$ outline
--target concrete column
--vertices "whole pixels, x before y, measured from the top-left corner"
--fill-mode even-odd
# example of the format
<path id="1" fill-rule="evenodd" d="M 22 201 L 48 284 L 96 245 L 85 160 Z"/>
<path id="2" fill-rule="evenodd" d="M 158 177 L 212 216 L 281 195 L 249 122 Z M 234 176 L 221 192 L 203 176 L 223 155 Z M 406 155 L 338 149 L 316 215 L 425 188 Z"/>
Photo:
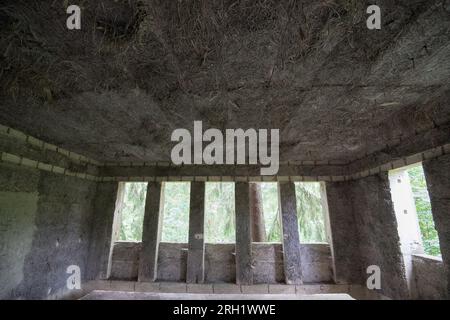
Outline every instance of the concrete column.
<path id="1" fill-rule="evenodd" d="M 300 253 L 300 246 L 296 203 L 295 186 L 293 182 L 280 182 L 278 187 L 279 205 L 281 217 L 283 236 L 283 246 L 284 266 L 285 280 L 287 284 L 302 284 L 301 260 Z"/>
<path id="2" fill-rule="evenodd" d="M 423 164 L 425 174 L 432 208 L 432 212 L 436 230 L 438 233 L 442 258 L 447 275 L 447 298 L 450 298 L 450 155 L 446 155 L 434 159 L 425 161 Z"/>
<path id="3" fill-rule="evenodd" d="M 260 183 L 249 183 L 250 191 L 250 210 L 252 225 L 252 236 L 253 242 L 263 242 L 267 241 L 267 237 L 265 227 L 264 214 L 261 187 Z"/>
<path id="4" fill-rule="evenodd" d="M 140 256 L 138 277 L 138 281 L 143 282 L 151 282 L 156 280 L 157 274 L 157 263 L 160 239 L 161 237 L 163 205 L 164 197 L 164 186 L 162 182 L 148 182 L 143 226 L 142 245 Z"/>
<path id="5" fill-rule="evenodd" d="M 359 238 L 356 223 L 353 212 L 351 190 L 352 182 L 325 182 L 325 190 L 322 196 L 326 195 L 328 204 L 329 226 L 330 230 L 329 237 L 332 250 L 334 271 L 334 279 L 337 284 L 356 283 L 363 283 L 362 274 L 361 260 L 359 248 Z"/>
<path id="6" fill-rule="evenodd" d="M 348 199 L 352 200 L 352 205 L 353 213 L 358 233 L 359 250 L 361 258 L 361 263 L 363 279 L 363 285 L 368 277 L 367 268 L 374 265 L 379 267 L 381 272 L 381 289 L 379 292 L 393 299 L 406 299 L 410 298 L 405 271 L 405 266 L 403 257 L 400 246 L 400 239 L 397 227 L 397 222 L 392 199 L 388 173 L 385 172 L 359 179 L 351 182 L 352 191 Z M 342 245 L 348 245 L 347 242 Z"/>
<path id="7" fill-rule="evenodd" d="M 187 258 L 187 270 L 186 279 L 187 283 L 204 283 L 204 255 L 205 251 L 204 238 L 204 213 L 205 191 L 205 182 L 191 182 L 190 197 L 189 231 L 188 257 Z"/>
<path id="8" fill-rule="evenodd" d="M 119 183 L 115 182 L 102 182 L 97 185 L 96 197 L 94 204 L 94 214 L 92 224 L 88 262 L 88 279 L 108 279 L 110 272 L 112 251 L 113 243 L 115 239 L 114 231 L 116 230 L 117 219 L 115 217 L 118 213 L 120 216 L 120 206 L 123 196 L 123 186 L 119 187 Z"/>
<path id="9" fill-rule="evenodd" d="M 235 182 L 235 203 L 236 225 L 236 284 L 242 284 L 249 285 L 253 284 L 252 252 L 252 240 L 251 223 L 250 206 L 249 183 L 245 182 Z"/>
<path id="10" fill-rule="evenodd" d="M 389 179 L 386 172 L 352 181 L 336 182 L 327 182 L 326 185 L 334 261 L 336 282 L 366 285 L 366 281 L 369 275 L 366 271 L 369 266 L 379 266 L 381 273 L 381 288 L 379 292 L 393 299 L 403 299 L 410 298 L 405 273 L 404 261 L 400 247 L 400 240 L 397 228 L 397 223 L 390 191 Z"/>

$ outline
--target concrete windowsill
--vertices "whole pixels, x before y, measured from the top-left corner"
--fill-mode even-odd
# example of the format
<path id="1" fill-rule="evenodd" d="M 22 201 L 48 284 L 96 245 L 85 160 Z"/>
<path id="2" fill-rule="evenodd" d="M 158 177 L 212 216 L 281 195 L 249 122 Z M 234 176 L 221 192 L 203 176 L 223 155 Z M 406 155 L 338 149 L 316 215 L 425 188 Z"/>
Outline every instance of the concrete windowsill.
<path id="1" fill-rule="evenodd" d="M 414 254 L 411 256 L 416 257 L 424 260 L 431 261 L 437 263 L 442 263 L 442 257 L 440 256 L 433 256 L 425 254 Z"/>

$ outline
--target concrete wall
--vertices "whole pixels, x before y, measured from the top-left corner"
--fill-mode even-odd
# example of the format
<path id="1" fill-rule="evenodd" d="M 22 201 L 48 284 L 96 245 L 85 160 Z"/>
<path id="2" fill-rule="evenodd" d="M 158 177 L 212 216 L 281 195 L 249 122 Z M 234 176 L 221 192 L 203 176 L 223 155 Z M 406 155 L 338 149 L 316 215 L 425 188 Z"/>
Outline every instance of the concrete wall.
<path id="1" fill-rule="evenodd" d="M 353 182 L 352 191 L 353 207 L 359 238 L 361 261 L 364 270 L 371 265 L 376 265 L 380 267 L 381 271 L 381 293 L 393 299 L 409 298 L 407 282 L 405 275 L 403 256 L 401 250 L 396 218 L 393 203 L 391 197 L 390 186 L 387 173 L 381 174 L 367 177 Z"/>
<path id="2" fill-rule="evenodd" d="M 448 287 L 446 297 L 450 299 L 450 154 L 429 160 L 423 162 L 423 166 L 427 183 L 432 209 L 433 217 L 436 229 L 438 233 L 442 257 L 446 275 Z"/>
<path id="3" fill-rule="evenodd" d="M 33 237 L 35 231 L 34 222 L 36 217 L 38 201 L 38 186 L 40 175 L 38 171 L 25 169 L 19 170 L 12 166 L 0 164 L 0 275 L 0 298 L 4 299 L 14 296 L 16 289 L 24 278 L 24 269 L 25 259 L 31 250 Z"/>
<path id="4" fill-rule="evenodd" d="M 416 291 L 413 298 L 418 299 L 443 299 L 447 293 L 447 285 L 446 272 L 444 264 L 440 259 L 433 257 L 421 255 L 412 255 L 413 272 L 416 284 Z"/>
<path id="5" fill-rule="evenodd" d="M 80 179 L 17 166 L 0 163 L 0 284 L 0 298 L 44 298 L 63 290 L 66 286 L 66 280 L 68 276 L 66 270 L 69 265 L 79 265 L 82 278 L 86 279 L 86 267 L 89 248 L 90 230 L 96 186 L 95 182 Z"/>
<path id="6" fill-rule="evenodd" d="M 236 279 L 236 270 L 234 254 L 234 244 L 205 244 L 205 276 L 206 282 L 213 283 L 227 282 L 234 283 Z M 282 260 L 283 258 L 281 244 L 273 244 L 253 243 L 254 267 L 254 283 L 283 283 L 284 277 Z M 328 244 L 301 244 L 302 268 L 305 283 L 328 283 L 332 281 L 332 268 L 330 248 Z M 158 280 L 165 281 L 185 281 L 187 252 L 187 244 L 160 243 L 158 261 Z M 116 242 L 113 250 L 111 278 L 119 280 L 137 280 L 138 260 L 141 243 L 129 242 Z"/>
<path id="7" fill-rule="evenodd" d="M 381 293 L 391 298 L 408 298 L 408 289 L 405 275 L 403 257 L 401 252 L 396 220 L 387 173 L 384 173 L 352 181 L 343 182 L 327 183 L 327 191 L 329 212 L 332 236 L 333 250 L 335 261 L 336 279 L 340 282 L 365 284 L 367 277 L 366 270 L 369 265 L 378 265 L 381 270 Z"/>

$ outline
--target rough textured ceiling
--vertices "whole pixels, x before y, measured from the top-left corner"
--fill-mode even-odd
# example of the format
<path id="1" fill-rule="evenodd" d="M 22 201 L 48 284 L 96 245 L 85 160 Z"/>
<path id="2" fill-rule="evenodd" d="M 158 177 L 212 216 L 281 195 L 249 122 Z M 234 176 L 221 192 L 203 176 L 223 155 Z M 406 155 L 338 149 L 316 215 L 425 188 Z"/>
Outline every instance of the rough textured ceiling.
<path id="1" fill-rule="evenodd" d="M 432 126 L 434 122 L 450 120 L 450 1 L 413 0 L 375 1 L 382 7 L 382 30 L 373 32 L 366 28 L 366 7 L 374 1 L 341 0 L 303 1 L 250 0 L 104 1 L 71 1 L 82 6 L 82 31 L 67 31 L 64 1 L 4 1 L 0 4 L 1 74 L 0 122 L 40 138 L 99 160 L 112 161 L 150 161 L 169 160 L 171 147 L 170 134 L 174 128 L 191 128 L 194 120 L 203 120 L 205 127 L 228 128 L 280 128 L 281 160 L 351 160 L 382 149 L 393 139 L 414 134 L 415 130 Z"/>

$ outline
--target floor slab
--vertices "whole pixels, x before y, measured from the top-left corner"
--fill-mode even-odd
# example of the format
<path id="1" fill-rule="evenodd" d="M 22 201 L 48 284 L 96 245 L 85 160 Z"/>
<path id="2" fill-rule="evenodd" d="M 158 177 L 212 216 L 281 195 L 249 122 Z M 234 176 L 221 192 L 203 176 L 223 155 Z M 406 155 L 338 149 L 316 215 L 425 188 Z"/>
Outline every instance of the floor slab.
<path id="1" fill-rule="evenodd" d="M 183 293 L 165 293 L 143 292 L 110 291 L 95 290 L 81 298 L 81 300 L 354 300 L 349 294 L 311 294 L 307 295 L 285 294 L 205 294 Z"/>

